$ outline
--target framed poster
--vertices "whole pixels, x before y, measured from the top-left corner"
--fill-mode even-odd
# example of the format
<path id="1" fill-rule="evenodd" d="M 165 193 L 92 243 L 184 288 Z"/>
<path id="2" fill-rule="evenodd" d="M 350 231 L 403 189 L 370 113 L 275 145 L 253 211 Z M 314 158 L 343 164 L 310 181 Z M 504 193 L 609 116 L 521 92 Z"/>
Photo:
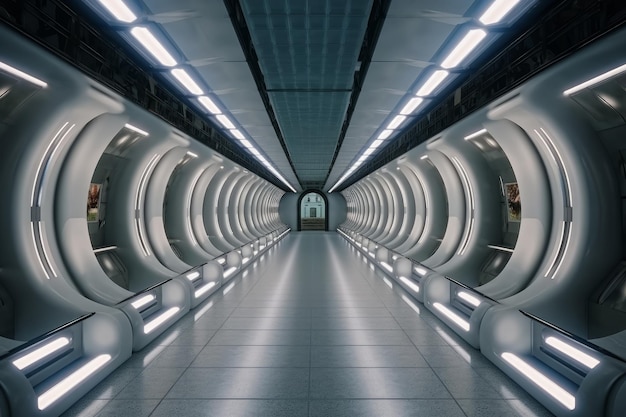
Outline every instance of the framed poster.
<path id="1" fill-rule="evenodd" d="M 100 192 L 102 184 L 91 183 L 89 189 L 87 201 L 87 221 L 89 222 L 98 221 L 99 219 Z"/>
<path id="2" fill-rule="evenodd" d="M 519 190 L 518 183 L 508 183 L 504 184 L 506 193 L 506 198 L 508 218 L 509 222 L 521 222 L 521 203 Z"/>

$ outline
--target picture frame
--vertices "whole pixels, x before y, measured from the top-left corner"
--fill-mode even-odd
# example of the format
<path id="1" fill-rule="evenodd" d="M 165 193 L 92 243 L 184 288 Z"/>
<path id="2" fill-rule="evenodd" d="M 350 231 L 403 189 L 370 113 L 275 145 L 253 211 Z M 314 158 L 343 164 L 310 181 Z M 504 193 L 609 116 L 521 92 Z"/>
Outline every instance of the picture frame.
<path id="1" fill-rule="evenodd" d="M 505 194 L 507 210 L 507 218 L 509 222 L 521 222 L 521 199 L 519 191 L 519 187 L 517 182 L 504 184 L 505 190 Z"/>

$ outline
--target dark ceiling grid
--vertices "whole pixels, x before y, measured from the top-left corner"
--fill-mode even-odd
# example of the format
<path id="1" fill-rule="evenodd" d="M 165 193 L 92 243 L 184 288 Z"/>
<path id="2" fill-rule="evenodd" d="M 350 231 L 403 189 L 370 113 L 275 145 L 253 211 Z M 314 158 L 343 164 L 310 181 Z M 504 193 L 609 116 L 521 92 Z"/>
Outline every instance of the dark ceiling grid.
<path id="1" fill-rule="evenodd" d="M 263 0 L 240 0 L 241 9 L 247 26 L 265 85 L 265 92 L 268 96 L 287 150 L 287 154 L 303 188 L 322 188 L 329 171 L 353 93 L 355 73 L 359 66 L 358 62 L 373 0 L 351 0 L 346 1 L 324 0 L 313 1 Z"/>

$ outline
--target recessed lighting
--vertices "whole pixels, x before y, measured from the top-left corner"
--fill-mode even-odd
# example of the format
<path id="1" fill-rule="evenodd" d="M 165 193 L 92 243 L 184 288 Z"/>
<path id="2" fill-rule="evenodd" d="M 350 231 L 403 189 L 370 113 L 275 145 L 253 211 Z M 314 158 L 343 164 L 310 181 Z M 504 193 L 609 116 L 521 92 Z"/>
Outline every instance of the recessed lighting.
<path id="1" fill-rule="evenodd" d="M 146 50 L 163 65 L 170 67 L 175 66 L 177 62 L 161 43 L 155 37 L 148 28 L 142 27 L 135 27 L 131 29 L 131 33 L 136 40 L 139 41 Z"/>

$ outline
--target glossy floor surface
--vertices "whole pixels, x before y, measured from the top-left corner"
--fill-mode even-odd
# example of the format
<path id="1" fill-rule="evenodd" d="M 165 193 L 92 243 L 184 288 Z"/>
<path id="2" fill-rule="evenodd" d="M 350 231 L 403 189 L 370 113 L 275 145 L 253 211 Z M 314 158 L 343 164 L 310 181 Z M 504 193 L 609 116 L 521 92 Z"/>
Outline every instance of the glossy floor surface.
<path id="1" fill-rule="evenodd" d="M 395 416 L 547 416 L 551 415 L 475 350 L 458 338 L 420 304 L 413 301 L 378 270 L 364 261 L 363 256 L 334 232 L 293 232 L 203 305 L 191 312 L 157 340 L 134 356 L 63 416 L 169 417 L 174 416 Z"/>

